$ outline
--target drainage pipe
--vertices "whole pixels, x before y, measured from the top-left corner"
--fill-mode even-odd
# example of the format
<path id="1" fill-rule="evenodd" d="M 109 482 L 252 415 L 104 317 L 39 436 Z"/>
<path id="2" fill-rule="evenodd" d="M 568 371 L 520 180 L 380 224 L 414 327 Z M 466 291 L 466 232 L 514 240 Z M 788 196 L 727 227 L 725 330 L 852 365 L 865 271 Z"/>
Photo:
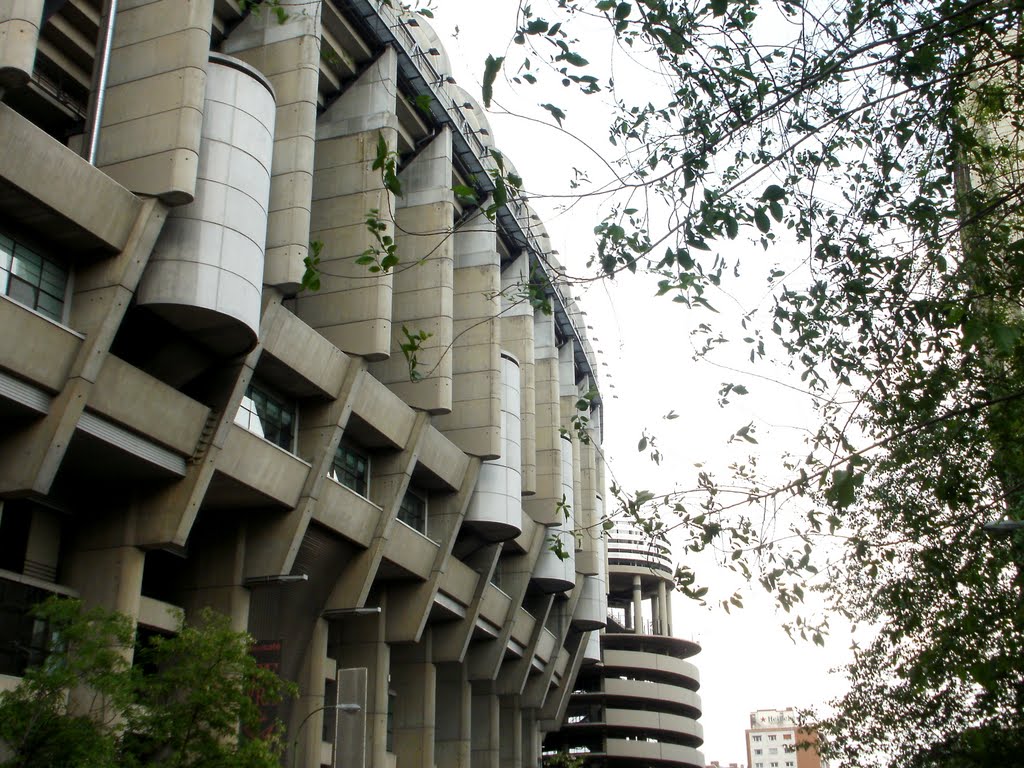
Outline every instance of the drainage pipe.
<path id="1" fill-rule="evenodd" d="M 118 7 L 118 0 L 107 0 L 106 9 L 97 48 L 98 56 L 94 65 L 94 85 L 90 103 L 89 117 L 86 125 L 87 147 L 86 160 L 95 166 L 103 111 L 115 25 Z"/>

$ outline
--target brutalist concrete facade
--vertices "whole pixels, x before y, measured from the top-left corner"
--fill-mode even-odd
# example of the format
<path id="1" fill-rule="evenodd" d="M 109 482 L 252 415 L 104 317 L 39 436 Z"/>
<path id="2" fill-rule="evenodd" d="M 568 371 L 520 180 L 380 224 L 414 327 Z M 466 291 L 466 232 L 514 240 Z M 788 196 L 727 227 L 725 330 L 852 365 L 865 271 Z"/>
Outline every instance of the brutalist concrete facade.
<path id="1" fill-rule="evenodd" d="M 109 28 L 111 2 L 19 0 L 0 9 L 0 678 L 9 687 L 37 652 L 28 606 L 51 593 L 69 594 L 131 616 L 143 633 L 173 631 L 176 612 L 213 606 L 255 637 L 261 657 L 300 685 L 299 700 L 280 709 L 295 765 L 368 767 L 535 766 L 544 734 L 560 724 L 590 636 L 605 623 L 605 552 L 600 530 L 604 473 L 599 448 L 602 405 L 582 315 L 567 287 L 552 285 L 548 236 L 527 203 L 513 200 L 490 219 L 483 210 L 494 186 L 490 131 L 479 105 L 450 78 L 443 47 L 422 18 L 402 17 L 375 0 L 295 2 L 249 14 L 233 0 L 121 0 Z M 300 291 L 308 259 L 319 253 L 320 289 Z M 381 260 L 392 242 L 401 261 L 392 269 L 374 272 L 361 256 Z M 394 161 L 401 194 L 372 165 Z M 584 431 L 572 427 L 581 397 L 591 392 Z M 452 190 L 474 186 L 479 204 Z"/>
<path id="2" fill-rule="evenodd" d="M 545 753 L 566 752 L 582 760 L 586 768 L 704 768 L 705 760 L 699 749 L 703 742 L 698 669 L 688 659 L 701 651 L 697 643 L 672 636 L 671 602 L 672 566 L 666 546 L 653 542 L 627 525 L 615 525 L 608 543 L 609 609 L 607 629 L 592 637 L 570 699 L 562 729 L 547 736 L 544 745 Z"/>

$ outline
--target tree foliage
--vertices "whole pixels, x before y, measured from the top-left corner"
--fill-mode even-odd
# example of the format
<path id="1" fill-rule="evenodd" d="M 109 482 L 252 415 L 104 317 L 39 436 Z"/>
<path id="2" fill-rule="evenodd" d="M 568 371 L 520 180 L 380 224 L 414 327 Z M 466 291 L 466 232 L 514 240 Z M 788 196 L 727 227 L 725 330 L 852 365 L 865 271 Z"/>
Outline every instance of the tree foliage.
<path id="1" fill-rule="evenodd" d="M 787 611 L 800 604 L 811 579 L 830 607 L 866 629 L 850 671 L 851 691 L 819 726 L 827 753 L 849 765 L 1003 765 L 1000 756 L 1020 755 L 1024 702 L 1024 532 L 994 540 L 982 527 L 987 520 L 1024 520 L 1024 223 L 1020 130 L 1024 104 L 1021 0 L 712 0 L 693 3 L 670 0 L 561 0 L 543 17 L 524 4 L 508 51 L 487 58 L 483 100 L 500 99 L 502 77 L 524 88 L 553 79 L 569 89 L 563 102 L 539 104 L 562 126 L 571 125 L 575 100 L 603 94 L 613 107 L 608 139 L 620 152 L 615 183 L 594 192 L 608 196 L 611 215 L 597 225 L 593 266 L 606 277 L 642 270 L 656 276 L 661 294 L 687 308 L 718 311 L 717 293 L 733 276 L 765 265 L 767 300 L 739 317 L 751 364 L 765 364 L 774 347 L 814 401 L 820 419 L 802 456 L 779 457 L 788 480 L 771 483 L 751 464 L 738 463 L 725 478 L 703 470 L 689 489 L 666 492 L 612 488 L 622 510 L 655 537 L 683 544 L 680 553 L 720 551 L 727 566 L 764 585 Z M 589 62 L 600 59 L 580 41 L 595 20 L 604 22 L 616 51 L 658 73 L 666 88 L 645 88 L 606 76 Z M 708 594 L 703 578 L 684 562 L 677 572 L 678 587 L 697 600 Z M 729 340 L 709 315 L 697 348 L 707 357 Z M 797 614 L 791 629 L 821 643 L 824 626 Z M 719 404 L 748 392 L 745 384 L 725 383 Z M 743 425 L 732 436 L 738 442 L 756 443 L 753 425 Z M 775 247 L 785 252 L 775 259 L 756 255 Z M 654 446 L 646 432 L 639 450 Z"/>
<path id="2" fill-rule="evenodd" d="M 277 735 L 240 737 L 238 733 L 257 734 L 261 716 L 253 694 L 258 691 L 264 700 L 278 700 L 292 689 L 272 672 L 259 667 L 249 651 L 250 637 L 232 630 L 226 617 L 205 610 L 196 626 L 183 626 L 174 637 L 157 637 L 136 650 L 131 664 L 128 653 L 135 643 L 135 632 L 128 618 L 96 609 L 85 610 L 77 600 L 52 598 L 37 608 L 36 616 L 51 638 L 49 653 L 40 665 L 29 668 L 15 690 L 0 693 L 0 742 L 10 754 L 2 764 L 14 768 L 33 766 L 69 767 L 154 766 L 240 768 L 277 768 L 283 746 Z"/>

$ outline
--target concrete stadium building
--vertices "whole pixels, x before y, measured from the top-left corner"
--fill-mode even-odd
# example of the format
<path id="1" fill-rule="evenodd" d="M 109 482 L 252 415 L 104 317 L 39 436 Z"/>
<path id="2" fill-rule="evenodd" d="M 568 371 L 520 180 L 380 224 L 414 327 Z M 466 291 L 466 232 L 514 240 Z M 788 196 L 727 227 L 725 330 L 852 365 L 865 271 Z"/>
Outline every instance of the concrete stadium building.
<path id="1" fill-rule="evenodd" d="M 605 632 L 593 637 L 570 699 L 562 729 L 547 736 L 544 745 L 545 754 L 564 752 L 583 760 L 586 768 L 704 768 L 705 760 L 699 749 L 703 742 L 703 729 L 697 721 L 701 714 L 698 670 L 688 659 L 701 651 L 696 643 L 673 636 L 670 596 L 673 571 L 667 548 L 652 542 L 628 526 L 616 525 L 608 542 L 609 620 Z"/>
<path id="2" fill-rule="evenodd" d="M 544 734 L 559 727 L 589 642 L 606 622 L 606 580 L 602 520 L 601 399 L 582 314 L 568 288 L 554 283 L 548 235 L 528 204 L 516 198 L 486 216 L 498 169 L 489 128 L 480 107 L 451 77 L 443 47 L 423 19 L 400 16 L 379 0 L 281 2 L 285 17 L 232 0 L 20 0 L 0 6 L 0 684 L 9 688 L 43 652 L 46 635 L 27 611 L 53 592 L 126 613 L 144 634 L 174 632 L 177 617 L 212 605 L 254 636 L 262 660 L 299 684 L 300 697 L 277 711 L 297 747 L 288 764 L 379 768 L 535 766 Z M 317 257 L 320 289 L 299 290 Z M 399 262 L 384 270 L 393 245 Z"/>

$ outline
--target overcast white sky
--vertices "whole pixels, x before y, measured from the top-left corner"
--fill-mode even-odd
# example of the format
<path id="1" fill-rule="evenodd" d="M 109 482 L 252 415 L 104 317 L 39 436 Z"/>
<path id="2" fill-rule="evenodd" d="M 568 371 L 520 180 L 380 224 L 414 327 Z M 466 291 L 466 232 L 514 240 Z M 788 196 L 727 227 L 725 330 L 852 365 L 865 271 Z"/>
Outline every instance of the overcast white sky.
<path id="1" fill-rule="evenodd" d="M 597 282 L 578 288 L 600 363 L 602 395 L 606 398 L 604 447 L 611 475 L 626 487 L 665 491 L 686 480 L 696 462 L 723 469 L 736 456 L 725 447 L 730 434 L 751 420 L 757 425 L 760 457 L 801 448 L 802 429 L 811 423 L 804 396 L 793 390 L 742 377 L 694 360 L 689 332 L 708 316 L 654 296 L 653 283 L 629 276 L 611 283 Z M 820 706 L 842 691 L 843 679 L 829 671 L 847 659 L 849 638 L 840 626 L 823 649 L 804 642 L 795 644 L 784 634 L 770 598 L 754 590 L 746 599 L 746 608 L 731 613 L 699 607 L 676 594 L 673 602 L 675 634 L 699 640 L 704 650 L 694 660 L 701 672 L 706 759 L 745 764 L 744 732 L 750 712 L 759 708 Z M 581 275 L 593 247 L 592 229 L 598 218 L 597 203 L 580 204 L 564 215 L 557 212 L 558 199 L 544 199 L 537 193 L 564 193 L 573 166 L 588 169 L 595 181 L 603 173 L 594 155 L 556 130 L 519 118 L 488 114 L 496 145 L 516 164 L 565 266 Z M 505 51 L 515 26 L 515 0 L 439 0 L 432 25 L 444 41 L 457 82 L 479 99 L 485 55 L 507 55 L 506 68 L 516 70 L 526 53 L 517 45 Z M 515 91 L 501 80 L 494 90 L 497 103 L 543 121 L 547 114 L 536 105 L 547 100 L 566 106 L 566 130 L 589 137 L 597 151 L 615 155 L 606 138 L 607 114 L 599 96 L 580 98 L 558 88 L 547 94 L 528 87 Z M 754 266 L 748 276 L 732 283 L 733 295 L 718 297 L 723 310 L 753 306 L 765 291 L 762 276 L 772 260 L 792 258 L 794 253 L 764 253 L 758 245 L 741 243 L 743 258 Z M 619 88 L 642 89 L 656 84 L 660 77 L 619 58 L 595 65 L 599 71 L 614 71 Z M 637 454 L 636 447 L 643 426 L 656 433 L 665 460 L 659 468 Z M 752 391 L 725 410 L 717 406 L 717 393 L 723 382 L 743 380 Z M 722 573 L 712 584 L 712 590 L 728 596 L 736 586 Z M 742 366 L 747 352 L 739 349 L 719 357 L 724 363 Z M 661 418 L 672 410 L 681 416 L 674 421 Z M 539 14 L 546 0 L 535 0 L 534 7 Z M 584 41 L 601 48 L 599 38 Z"/>

